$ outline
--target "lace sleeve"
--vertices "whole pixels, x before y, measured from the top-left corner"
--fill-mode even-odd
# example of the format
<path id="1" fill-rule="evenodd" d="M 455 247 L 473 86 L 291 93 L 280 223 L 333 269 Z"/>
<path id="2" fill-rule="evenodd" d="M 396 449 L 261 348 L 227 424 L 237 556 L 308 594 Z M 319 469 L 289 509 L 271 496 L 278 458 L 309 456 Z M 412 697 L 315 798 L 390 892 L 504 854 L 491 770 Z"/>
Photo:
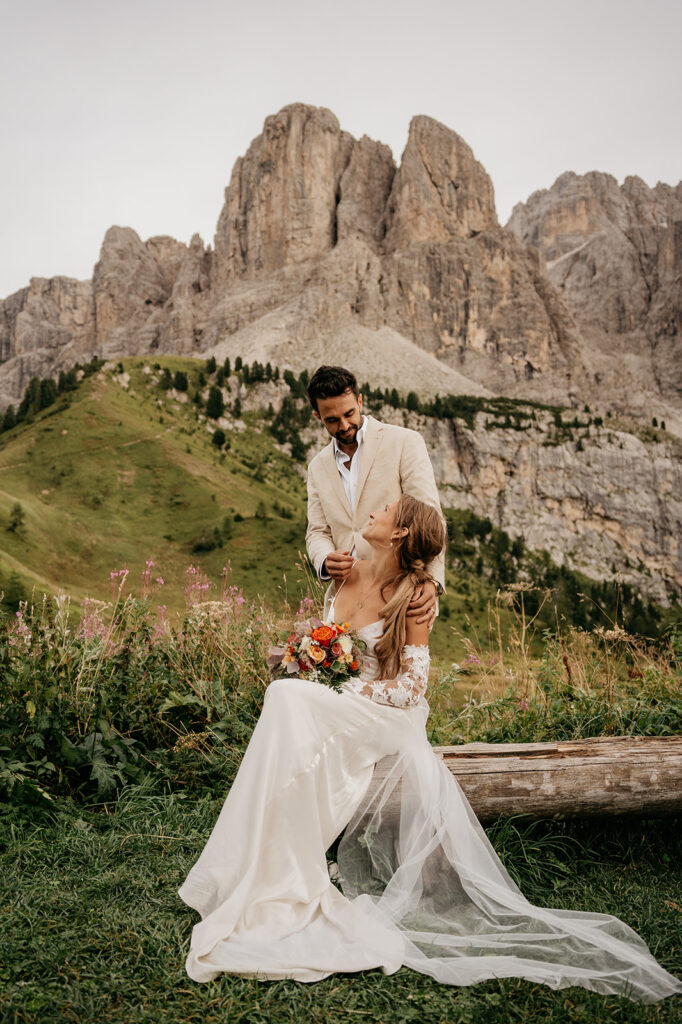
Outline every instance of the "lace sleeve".
<path id="1" fill-rule="evenodd" d="M 405 645 L 402 654 L 402 667 L 395 678 L 364 681 L 358 689 L 358 693 L 376 702 L 404 708 L 418 704 L 426 692 L 430 663 L 429 646 Z"/>

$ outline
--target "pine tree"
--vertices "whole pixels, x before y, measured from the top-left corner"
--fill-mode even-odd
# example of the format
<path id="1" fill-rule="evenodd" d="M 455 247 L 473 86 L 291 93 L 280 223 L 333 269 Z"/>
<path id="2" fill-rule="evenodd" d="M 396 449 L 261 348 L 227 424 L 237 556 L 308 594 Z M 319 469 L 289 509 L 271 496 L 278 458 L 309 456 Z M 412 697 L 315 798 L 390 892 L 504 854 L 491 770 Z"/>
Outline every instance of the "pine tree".
<path id="1" fill-rule="evenodd" d="M 17 421 L 14 406 L 10 404 L 5 412 L 2 423 L 2 430 L 7 431 L 13 429 L 16 425 Z"/>
<path id="2" fill-rule="evenodd" d="M 214 419 L 218 419 L 223 415 L 224 409 L 224 402 L 222 393 L 219 387 L 211 386 L 206 406 L 206 413 L 209 418 Z"/>
<path id="3" fill-rule="evenodd" d="M 44 409 L 52 405 L 58 396 L 58 390 L 56 382 L 50 378 L 41 380 L 40 385 L 39 408 Z"/>
<path id="4" fill-rule="evenodd" d="M 206 361 L 206 371 L 208 374 L 212 374 L 216 372 L 216 366 L 217 366 L 215 357 L 211 355 Z"/>
<path id="5" fill-rule="evenodd" d="M 292 434 L 291 439 L 291 456 L 295 461 L 304 462 L 306 458 L 306 447 L 298 433 L 297 432 Z"/>

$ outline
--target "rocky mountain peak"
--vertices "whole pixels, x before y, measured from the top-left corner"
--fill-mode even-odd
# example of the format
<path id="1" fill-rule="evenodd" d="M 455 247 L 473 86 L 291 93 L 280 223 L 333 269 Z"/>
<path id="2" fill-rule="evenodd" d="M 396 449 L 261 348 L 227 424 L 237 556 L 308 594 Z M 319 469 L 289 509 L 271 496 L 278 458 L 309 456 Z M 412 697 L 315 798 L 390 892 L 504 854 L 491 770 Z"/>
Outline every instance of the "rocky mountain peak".
<path id="1" fill-rule="evenodd" d="M 364 136 L 356 141 L 328 109 L 295 103 L 266 118 L 261 132 L 234 165 L 211 251 L 197 235 L 187 246 L 165 235 L 142 241 L 132 228 L 114 227 L 106 234 L 92 282 L 23 289 L 0 304 L 0 407 L 18 398 L 30 373 L 51 374 L 62 367 L 62 359 L 147 353 L 236 355 L 300 369 L 334 353 L 351 364 L 383 367 L 381 385 L 405 389 L 405 366 L 395 353 L 411 352 L 405 365 L 422 367 L 419 377 L 422 392 L 495 392 L 575 405 L 595 402 L 650 418 L 653 395 L 656 415 L 682 430 L 674 356 L 679 338 L 682 185 L 651 188 L 634 176 L 620 186 L 610 174 L 568 172 L 515 208 L 506 230 L 497 223 L 491 179 L 458 133 L 426 115 L 413 118 L 399 168 L 387 146 Z"/>
<path id="2" fill-rule="evenodd" d="M 550 189 L 534 192 L 526 203 L 516 205 L 507 226 L 523 243 L 536 247 L 545 259 L 548 275 L 573 315 L 591 350 L 594 371 L 600 385 L 624 411 L 646 410 L 654 393 L 679 406 L 682 387 L 682 182 L 675 187 L 659 184 L 652 190 L 640 177 L 629 176 L 620 187 L 613 176 L 597 172 L 581 175 L 570 172 L 561 175 Z"/>
<path id="3" fill-rule="evenodd" d="M 430 117 L 420 115 L 412 118 L 407 144 L 389 197 L 386 244 L 389 251 L 406 248 L 411 244 L 471 237 L 485 230 L 498 227 L 492 182 L 482 165 L 475 160 L 472 150 L 458 134 Z"/>
<path id="4" fill-rule="evenodd" d="M 336 215 L 341 177 L 348 164 L 353 146 L 353 137 L 342 131 L 334 114 L 328 110 L 298 103 L 286 107 L 266 119 L 262 132 L 251 144 L 245 156 L 236 160 L 215 235 L 216 280 L 225 283 L 236 278 L 252 278 L 259 274 L 276 271 L 288 264 L 297 264 L 320 257 L 336 243 Z"/>

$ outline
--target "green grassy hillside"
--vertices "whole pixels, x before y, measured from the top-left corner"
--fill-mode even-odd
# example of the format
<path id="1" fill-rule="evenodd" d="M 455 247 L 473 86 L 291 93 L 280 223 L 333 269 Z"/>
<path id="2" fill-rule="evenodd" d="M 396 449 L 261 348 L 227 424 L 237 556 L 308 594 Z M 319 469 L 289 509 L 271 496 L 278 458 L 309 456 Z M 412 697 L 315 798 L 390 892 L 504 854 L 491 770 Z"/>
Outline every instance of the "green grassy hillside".
<path id="1" fill-rule="evenodd" d="M 150 589 L 153 603 L 166 604 L 170 613 L 183 609 L 187 568 L 193 564 L 214 583 L 210 595 L 218 596 L 223 566 L 231 562 L 230 583 L 240 586 L 248 599 L 263 596 L 277 606 L 287 594 L 295 603 L 309 582 L 300 553 L 304 550 L 306 502 L 303 465 L 307 454 L 299 432 L 310 415 L 302 398 L 304 381 L 285 373 L 291 394 L 279 416 L 265 410 L 242 413 L 245 430 L 228 430 L 224 449 L 216 446 L 207 423 L 203 398 L 212 384 L 222 382 L 222 370 L 198 360 L 165 357 L 159 362 L 132 358 L 106 368 L 93 364 L 79 384 L 70 373 L 70 388 L 59 393 L 52 384 L 47 407 L 33 413 L 25 399 L 21 423 L 0 433 L 0 588 L 5 590 L 5 609 L 15 607 L 19 596 L 67 591 L 77 603 L 87 596 L 107 601 L 112 595 L 111 571 L 128 568 L 127 591 L 139 592 L 147 560 L 154 561 L 151 580 L 164 579 Z M 654 636 L 671 619 L 636 597 L 561 569 L 470 513 L 446 510 L 450 537 L 447 592 L 431 642 L 437 661 L 459 660 L 467 650 L 461 636 L 474 637 L 479 647 L 498 647 L 499 636 L 487 636 L 493 621 L 488 608 L 497 591 L 520 579 L 531 580 L 536 589 L 524 595 L 525 610 L 532 615 L 543 603 L 535 628 L 553 628 L 561 618 L 586 628 L 619 620 L 638 632 Z M 263 377 L 263 367 L 240 369 L 240 378 L 249 385 Z M 289 439 L 301 462 L 290 458 L 276 442 Z M 501 627 L 508 634 L 508 607 L 501 608 Z M 186 391 L 170 389 L 179 378 Z"/>
<path id="2" fill-rule="evenodd" d="M 76 391 L 61 396 L 54 405 L 0 436 L 0 577 L 5 582 L 16 572 L 24 585 L 53 593 L 63 589 L 79 599 L 87 594 L 103 599 L 110 597 L 109 571 L 126 565 L 130 570 L 129 584 L 135 584 L 150 557 L 166 583 L 158 597 L 172 609 L 183 605 L 182 586 L 187 565 L 195 564 L 216 581 L 229 558 L 234 576 L 249 597 L 283 587 L 283 573 L 291 574 L 304 540 L 305 492 L 304 482 L 269 436 L 255 430 L 256 414 L 245 416 L 251 422 L 246 432 L 230 434 L 231 450 L 219 454 L 190 397 L 184 405 L 170 398 L 155 380 L 159 374 L 143 372 L 144 360 L 125 360 L 130 386 L 122 387 L 117 374 L 102 371 L 82 382 Z M 203 362 L 164 358 L 163 367 L 185 371 L 195 385 Z M 14 531 L 6 528 L 16 502 L 24 511 L 24 523 Z M 192 550 L 213 545 L 218 540 L 224 546 L 208 551 Z"/>

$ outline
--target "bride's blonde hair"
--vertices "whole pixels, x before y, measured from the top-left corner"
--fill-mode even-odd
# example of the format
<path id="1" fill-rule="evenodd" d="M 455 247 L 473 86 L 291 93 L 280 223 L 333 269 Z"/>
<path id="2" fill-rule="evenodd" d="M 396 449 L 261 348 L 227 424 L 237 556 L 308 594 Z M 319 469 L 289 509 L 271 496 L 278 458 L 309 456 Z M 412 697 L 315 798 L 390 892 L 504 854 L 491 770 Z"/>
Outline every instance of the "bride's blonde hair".
<path id="1" fill-rule="evenodd" d="M 432 579 L 426 568 L 427 563 L 439 554 L 446 544 L 447 534 L 442 516 L 437 509 L 405 493 L 399 500 L 396 512 L 396 528 L 407 528 L 407 534 L 398 541 L 398 573 L 383 587 L 395 587 L 395 593 L 382 609 L 380 614 L 384 622 L 384 632 L 374 648 L 379 664 L 379 678 L 394 678 L 400 670 L 402 649 L 405 645 L 406 631 L 406 613 L 416 587 Z"/>

